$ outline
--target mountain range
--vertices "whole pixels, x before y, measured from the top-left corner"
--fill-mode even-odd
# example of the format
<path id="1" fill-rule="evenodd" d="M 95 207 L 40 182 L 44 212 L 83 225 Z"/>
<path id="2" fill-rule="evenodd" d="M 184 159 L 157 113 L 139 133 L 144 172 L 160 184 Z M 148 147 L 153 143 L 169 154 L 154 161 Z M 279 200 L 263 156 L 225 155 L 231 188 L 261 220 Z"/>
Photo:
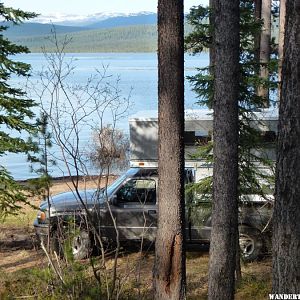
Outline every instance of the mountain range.
<path id="1" fill-rule="evenodd" d="M 54 46 L 49 38 L 53 31 L 56 32 L 58 40 L 63 40 L 66 34 L 72 42 L 66 47 L 66 52 L 153 52 L 157 50 L 157 14 L 150 12 L 142 12 L 133 14 L 111 14 L 99 13 L 87 16 L 63 15 L 52 16 L 52 23 L 48 23 L 51 16 L 41 16 L 30 22 L 26 22 L 20 25 L 4 24 L 10 27 L 4 32 L 4 36 L 18 44 L 27 46 L 31 52 L 41 52 L 43 47 L 47 51 L 54 51 Z M 190 26 L 186 26 L 186 30 L 189 31 Z"/>
<path id="2" fill-rule="evenodd" d="M 11 23 L 4 23 L 10 27 L 4 34 L 9 38 L 15 39 L 16 38 L 45 35 L 50 34 L 53 29 L 59 34 L 84 31 L 96 29 L 101 29 L 119 27 L 141 25 L 155 25 L 157 21 L 157 17 L 156 13 L 144 12 L 136 14 L 107 14 L 101 13 L 85 16 L 68 15 L 42 16 L 28 22 L 26 22 L 21 25 L 15 25 Z"/>
<path id="3" fill-rule="evenodd" d="M 41 15 L 35 18 L 32 22 L 45 24 L 52 23 L 56 25 L 76 26 L 86 26 L 95 27 L 97 23 L 110 19 L 110 22 L 114 23 L 114 18 L 118 23 L 120 19 L 124 19 L 124 26 L 128 22 L 136 22 L 136 19 L 144 18 L 146 22 L 154 16 L 156 21 L 155 13 L 151 12 L 143 12 L 127 14 L 123 13 L 103 12 L 87 15 L 58 14 L 46 15 Z"/>

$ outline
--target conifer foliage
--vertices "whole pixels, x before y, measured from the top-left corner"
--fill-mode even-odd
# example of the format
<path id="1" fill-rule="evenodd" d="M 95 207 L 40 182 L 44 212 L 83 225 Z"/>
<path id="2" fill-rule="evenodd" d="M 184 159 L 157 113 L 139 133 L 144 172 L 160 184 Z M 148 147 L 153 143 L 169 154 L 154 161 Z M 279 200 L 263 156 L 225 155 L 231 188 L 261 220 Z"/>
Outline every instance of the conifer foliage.
<path id="1" fill-rule="evenodd" d="M 267 80 L 259 78 L 259 70 L 261 65 L 256 56 L 255 37 L 261 33 L 262 20 L 256 20 L 254 12 L 254 3 L 250 0 L 242 0 L 240 3 L 240 51 L 239 62 L 240 66 L 239 79 L 239 94 L 238 98 L 239 102 L 239 195 L 254 194 L 258 194 L 264 197 L 272 193 L 274 186 L 274 164 L 271 155 L 260 156 L 256 153 L 275 148 L 275 139 L 270 137 L 266 143 L 266 137 L 256 128 L 260 128 L 261 124 L 259 117 L 263 116 L 266 100 L 265 98 L 257 94 L 258 87 L 262 85 L 270 91 L 270 95 L 267 102 L 275 106 L 275 97 L 277 86 L 277 59 L 275 55 L 276 46 L 273 40 L 270 46 L 272 51 L 272 55 L 268 64 L 267 64 L 269 76 Z M 192 8 L 188 17 L 188 22 L 193 28 L 192 33 L 187 36 L 185 40 L 185 44 L 186 50 L 195 55 L 207 49 L 211 50 L 213 47 L 213 25 L 207 22 L 212 13 L 211 9 L 206 7 L 198 6 Z M 196 75 L 188 77 L 198 97 L 198 104 L 202 106 L 213 108 L 213 96 L 215 80 L 214 75 L 214 65 L 212 62 L 208 67 L 199 69 Z M 207 145 L 201 146 L 198 152 L 194 156 L 200 157 L 210 163 L 212 163 L 212 150 L 213 146 L 210 141 Z M 212 178 L 206 178 L 192 187 L 205 195 L 209 194 L 212 186 Z M 265 168 L 272 172 L 264 172 Z M 274 15 L 275 8 L 271 11 Z M 261 111 L 261 115 L 256 113 Z"/>
<path id="2" fill-rule="evenodd" d="M 0 121 L 0 155 L 2 156 L 9 152 L 14 153 L 20 153 L 29 151 L 34 149 L 34 145 L 28 142 L 20 136 L 21 132 L 31 133 L 35 131 L 35 127 L 31 121 L 35 117 L 32 110 L 35 105 L 34 101 L 26 98 L 26 93 L 21 89 L 12 84 L 11 79 L 14 77 L 20 77 L 29 76 L 30 65 L 14 60 L 13 56 L 17 54 L 30 52 L 26 47 L 14 44 L 3 36 L 3 32 L 9 27 L 2 25 L 0 27 Z M 19 206 L 20 202 L 26 202 L 26 198 L 24 194 L 23 189 L 13 178 L 3 166 L 0 166 L 0 218 L 10 213 L 15 213 Z M 34 13 L 30 13 L 4 6 L 0 1 L 0 19 L 9 22 L 14 25 L 20 24 L 24 20 L 32 18 L 36 16 Z"/>

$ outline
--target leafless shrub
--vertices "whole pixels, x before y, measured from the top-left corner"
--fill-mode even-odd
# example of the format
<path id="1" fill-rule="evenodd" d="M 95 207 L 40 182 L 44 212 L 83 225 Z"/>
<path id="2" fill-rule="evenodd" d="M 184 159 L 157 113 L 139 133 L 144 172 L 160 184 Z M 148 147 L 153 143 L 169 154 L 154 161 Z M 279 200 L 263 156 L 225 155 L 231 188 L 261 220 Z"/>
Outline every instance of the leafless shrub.
<path id="1" fill-rule="evenodd" d="M 128 136 L 124 134 L 124 132 L 118 129 L 114 129 L 109 125 L 93 132 L 92 137 L 91 151 L 89 155 L 91 160 L 96 167 L 100 169 L 106 169 L 109 167 L 113 170 L 115 169 L 122 170 L 128 167 L 129 157 L 129 143 Z"/>
<path id="2" fill-rule="evenodd" d="M 74 82 L 73 77 L 75 69 L 73 64 L 74 60 L 66 56 L 65 50 L 70 41 L 67 37 L 59 43 L 54 32 L 52 40 L 56 50 L 52 53 L 43 52 L 47 63 L 39 74 L 39 81 L 31 85 L 31 93 L 40 100 L 42 112 L 47 116 L 53 142 L 53 147 L 50 154 L 57 161 L 57 165 L 64 177 L 69 177 L 71 181 L 69 187 L 73 194 L 82 208 L 82 215 L 74 214 L 73 231 L 76 237 L 76 232 L 84 230 L 95 237 L 95 241 L 100 246 L 101 256 L 99 269 L 92 259 L 90 264 L 93 268 L 95 277 L 101 286 L 101 278 L 104 278 L 108 300 L 116 294 L 115 289 L 117 277 L 117 264 L 119 252 L 118 229 L 108 201 L 107 195 L 103 194 L 106 199 L 108 209 L 115 229 L 117 242 L 112 271 L 106 267 L 106 250 L 101 235 L 100 229 L 95 220 L 101 217 L 97 208 L 100 192 L 104 180 L 104 192 L 108 182 L 108 177 L 113 167 L 124 165 L 123 160 L 127 158 L 128 148 L 128 140 L 122 131 L 116 128 L 122 118 L 126 117 L 130 103 L 129 96 L 126 98 L 122 97 L 119 87 L 120 77 L 113 80 L 111 76 L 107 75 L 107 67 L 102 66 L 102 70 L 96 70 L 94 75 L 90 76 L 84 84 Z M 90 160 L 98 168 L 98 178 L 96 182 L 99 193 L 96 193 L 94 208 L 87 205 L 87 195 L 80 190 L 79 186 L 80 178 L 88 178 L 91 170 Z M 61 244 L 65 244 L 67 224 L 63 221 L 58 223 L 56 231 L 57 241 Z M 92 145 L 94 145 L 91 153 L 88 146 L 91 133 L 93 137 Z"/>

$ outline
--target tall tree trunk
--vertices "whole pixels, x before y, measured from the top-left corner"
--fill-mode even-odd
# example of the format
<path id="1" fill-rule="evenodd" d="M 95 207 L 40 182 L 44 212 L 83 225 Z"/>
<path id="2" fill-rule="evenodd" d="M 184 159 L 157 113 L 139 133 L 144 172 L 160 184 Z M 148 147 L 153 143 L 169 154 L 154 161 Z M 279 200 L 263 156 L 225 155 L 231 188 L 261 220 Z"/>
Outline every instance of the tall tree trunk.
<path id="1" fill-rule="evenodd" d="M 185 299 L 185 268 L 184 205 L 184 146 L 183 142 L 184 126 L 184 76 L 183 23 L 183 0 L 158 0 L 158 85 L 159 107 L 159 160 L 158 164 L 159 168 L 159 189 L 158 205 L 159 209 L 158 222 L 158 228 L 156 240 L 156 250 L 154 272 L 154 285 L 155 299 Z"/>
<path id="2" fill-rule="evenodd" d="M 255 63 L 256 61 L 259 67 L 260 55 L 260 39 L 261 33 L 259 32 L 255 35 L 254 40 L 254 46 L 255 52 L 254 50 L 255 59 Z M 258 21 L 260 21 L 261 17 L 262 4 L 262 0 L 254 0 L 254 11 L 255 19 Z M 257 75 L 260 69 L 258 66 L 257 71 Z"/>
<path id="3" fill-rule="evenodd" d="M 209 71 L 211 76 L 214 77 L 215 59 L 215 46 L 214 35 L 215 13 L 215 0 L 209 0 L 209 6 L 210 10 L 209 21 L 211 28 L 212 40 L 211 44 L 212 43 L 211 47 L 209 49 Z M 210 101 L 208 108 L 211 109 L 213 108 L 213 101 Z"/>
<path id="4" fill-rule="evenodd" d="M 208 299 L 233 299 L 234 295 L 235 272 L 236 260 L 236 249 L 238 234 L 238 130 L 238 105 L 239 83 L 239 1 L 215 0 L 215 78 L 214 101 L 214 127 L 213 131 L 214 141 L 213 195 L 212 227 L 211 238 L 209 270 L 209 282 Z"/>
<path id="5" fill-rule="evenodd" d="M 214 18 L 214 13 L 215 15 L 214 9 L 215 11 L 214 4 L 215 0 L 209 0 L 209 5 L 210 11 L 209 22 L 212 27 L 212 35 L 213 39 L 212 42 L 212 46 L 209 50 L 209 64 L 211 69 L 210 71 L 212 75 L 213 73 L 212 68 L 214 67 L 215 61 L 215 51 L 214 42 L 214 23 L 215 25 Z"/>
<path id="6" fill-rule="evenodd" d="M 284 45 L 284 54 L 282 70 L 282 90 L 280 102 L 279 118 L 278 149 L 276 179 L 276 185 L 275 202 L 273 224 L 273 293 L 300 293 L 300 224 L 299 220 L 300 212 L 300 97 L 300 82 L 299 78 L 300 70 L 300 0 L 292 0 L 287 1 L 286 12 L 286 26 Z"/>
<path id="7" fill-rule="evenodd" d="M 263 0 L 261 10 L 261 17 L 263 21 L 263 26 L 260 39 L 260 77 L 264 80 L 268 80 L 269 74 L 268 68 L 268 64 L 270 60 L 270 52 L 271 30 L 271 0 Z M 264 86 L 260 86 L 258 89 L 258 95 L 264 98 L 264 107 L 269 107 L 269 91 L 268 87 Z"/>
<path id="8" fill-rule="evenodd" d="M 278 59 L 279 57 L 278 66 L 278 79 L 279 83 L 278 92 L 278 99 L 280 99 L 281 89 L 281 81 L 282 75 L 281 77 L 282 69 L 283 52 L 284 40 L 285 23 L 286 7 L 286 0 L 280 0 L 280 8 L 279 27 L 279 32 L 278 51 Z"/>

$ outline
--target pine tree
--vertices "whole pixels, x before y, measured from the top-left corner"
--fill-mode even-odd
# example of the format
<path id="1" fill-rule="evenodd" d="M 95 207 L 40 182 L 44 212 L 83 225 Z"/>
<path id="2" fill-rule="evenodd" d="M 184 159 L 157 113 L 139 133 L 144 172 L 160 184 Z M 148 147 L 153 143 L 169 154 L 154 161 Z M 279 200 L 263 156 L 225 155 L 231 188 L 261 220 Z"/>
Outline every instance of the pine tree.
<path id="1" fill-rule="evenodd" d="M 49 168 L 50 167 L 56 164 L 55 160 L 51 158 L 50 152 L 49 152 L 52 146 L 52 142 L 51 140 L 52 136 L 48 129 L 48 117 L 45 112 L 41 112 L 40 116 L 37 120 L 37 125 L 38 131 L 32 134 L 32 136 L 28 139 L 28 143 L 36 145 L 35 153 L 28 153 L 27 159 L 30 163 L 30 168 L 31 172 L 39 176 L 35 178 L 29 180 L 30 185 L 33 187 L 37 194 L 38 194 L 45 198 L 49 201 L 51 181 L 52 179 Z"/>
<path id="2" fill-rule="evenodd" d="M 215 43 L 214 72 L 214 77 L 215 81 L 214 86 L 213 101 L 214 115 L 213 127 L 214 145 L 213 150 L 214 156 L 213 185 L 212 231 L 211 230 L 208 290 L 208 299 L 234 299 L 235 273 L 236 249 L 238 234 L 238 147 L 239 129 L 238 122 L 239 68 L 239 1 L 215 0 L 214 23 L 214 39 Z"/>
<path id="3" fill-rule="evenodd" d="M 158 227 L 156 239 L 154 275 L 154 299 L 185 299 L 185 285 L 186 281 L 185 266 L 185 250 L 184 217 L 185 213 L 184 206 L 184 147 L 183 143 L 184 121 L 184 74 L 183 5 L 183 1 L 158 0 L 158 78 L 159 114 L 159 135 L 158 164 L 159 176 L 158 193 L 159 197 L 158 206 Z"/>
<path id="4" fill-rule="evenodd" d="M 240 4 L 240 54 L 239 61 L 240 65 L 239 88 L 239 134 L 238 163 L 239 169 L 238 188 L 240 205 L 248 205 L 249 195 L 257 194 L 268 200 L 274 189 L 274 161 L 271 156 L 275 148 L 275 135 L 269 136 L 264 134 L 256 128 L 260 128 L 263 124 L 256 113 L 265 107 L 266 99 L 257 94 L 258 87 L 262 85 L 271 90 L 269 95 L 273 96 L 277 86 L 276 76 L 277 68 L 277 60 L 274 54 L 276 48 L 274 42 L 271 43 L 272 55 L 268 65 L 268 80 L 260 78 L 259 41 L 257 37 L 261 35 L 262 21 L 257 17 L 256 4 L 260 1 L 242 0 Z M 199 73 L 189 78 L 199 99 L 199 104 L 214 109 L 213 96 L 215 85 L 215 49 L 213 36 L 214 26 L 207 20 L 213 20 L 215 12 L 210 8 L 199 6 L 191 9 L 188 19 L 193 28 L 192 32 L 186 38 L 186 49 L 195 54 L 199 53 L 206 49 L 214 48 L 214 55 L 208 68 L 198 69 Z M 206 201 L 212 198 L 213 177 L 209 176 L 190 186 L 188 192 L 196 192 L 201 195 L 199 201 Z M 208 165 L 212 165 L 214 158 L 212 154 L 214 143 L 210 141 L 208 144 L 200 147 L 193 157 L 205 161 Z M 238 282 L 241 278 L 239 255 L 236 255 L 236 278 Z M 240 227 L 242 234 L 247 228 Z M 271 99 L 268 99 L 267 103 L 271 103 Z M 277 11 L 275 6 L 273 13 Z M 200 205 L 196 203 L 192 205 Z"/>
<path id="5" fill-rule="evenodd" d="M 274 178 L 273 173 L 265 173 L 265 169 L 273 169 L 273 162 L 267 157 L 258 156 L 257 153 L 266 147 L 271 148 L 275 146 L 275 141 L 271 139 L 267 146 L 265 142 L 265 138 L 260 131 L 255 129 L 260 127 L 260 121 L 255 113 L 264 107 L 265 99 L 257 95 L 257 89 L 261 82 L 259 75 L 259 62 L 257 54 L 257 44 L 255 38 L 260 32 L 262 24 L 255 15 L 253 1 L 251 0 L 240 1 L 240 66 L 239 89 L 239 185 L 239 195 L 252 194 L 259 194 L 263 196 L 271 193 L 274 186 Z M 213 26 L 207 22 L 208 19 L 212 12 L 209 8 L 200 6 L 192 8 L 188 17 L 188 22 L 192 25 L 193 29 L 192 33 L 187 36 L 185 48 L 193 54 L 197 54 L 207 49 L 213 48 L 212 38 Z M 198 96 L 198 103 L 202 106 L 212 107 L 212 99 L 214 87 L 214 79 L 213 72 L 214 64 L 206 68 L 198 69 L 199 73 L 194 76 L 189 77 L 194 89 Z M 272 90 L 271 96 L 277 88 L 276 73 L 277 75 L 277 59 L 273 56 L 268 64 L 270 77 L 265 86 Z M 211 163 L 212 159 L 211 151 L 214 145 L 210 142 L 209 144 L 201 147 L 196 155 Z M 208 178 L 192 187 L 199 192 L 207 195 L 211 189 L 212 183 L 212 178 Z M 274 54 L 275 45 L 271 45 Z"/>
<path id="6" fill-rule="evenodd" d="M 299 99 L 300 89 L 299 73 L 300 71 L 300 49 L 299 45 L 300 25 L 300 10 L 299 1 L 294 0 L 292 1 L 286 1 L 286 14 L 283 57 L 282 72 L 282 81 L 279 114 L 278 150 L 277 155 L 275 203 L 273 219 L 273 294 L 299 294 L 300 290 L 300 225 L 299 221 L 300 209 L 300 110 L 300 103 Z"/>
<path id="7" fill-rule="evenodd" d="M 13 43 L 3 36 L 3 32 L 7 29 L 6 22 L 0 25 L 0 119 L 0 124 L 1 128 L 0 133 L 0 155 L 2 156 L 9 152 L 14 153 L 24 153 L 34 149 L 35 146 L 21 137 L 16 137 L 16 133 L 21 133 L 26 132 L 30 134 L 35 131 L 35 126 L 30 122 L 34 117 L 33 108 L 36 103 L 32 100 L 26 99 L 26 94 L 22 89 L 15 87 L 10 83 L 10 79 L 14 76 L 25 77 L 29 75 L 30 65 L 25 63 L 13 60 L 11 57 L 17 54 L 29 52 L 27 48 Z M 26 198 L 23 189 L 3 166 L 0 166 L 0 218 L 10 213 L 15 213 L 21 202 L 26 202 Z M 9 22 L 15 25 L 19 24 L 24 20 L 32 18 L 36 16 L 34 13 L 30 13 L 4 6 L 4 4 L 0 2 L 0 16 L 4 21 Z"/>

